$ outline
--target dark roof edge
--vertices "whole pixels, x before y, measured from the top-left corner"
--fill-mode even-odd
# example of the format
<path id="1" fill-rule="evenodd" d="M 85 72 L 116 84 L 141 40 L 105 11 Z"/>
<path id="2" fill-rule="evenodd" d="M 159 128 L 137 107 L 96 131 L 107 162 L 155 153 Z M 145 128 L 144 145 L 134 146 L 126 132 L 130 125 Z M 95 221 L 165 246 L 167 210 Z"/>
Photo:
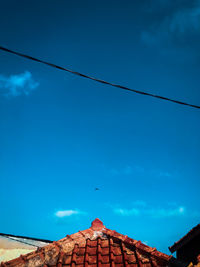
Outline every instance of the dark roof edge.
<path id="1" fill-rule="evenodd" d="M 0 236 L 10 237 L 9 236 L 11 237 L 20 238 L 32 240 L 39 241 L 47 243 L 53 243 L 53 241 L 45 239 L 34 238 L 25 236 L 21 236 L 15 235 L 10 234 L 0 233 Z"/>
<path id="2" fill-rule="evenodd" d="M 174 257 L 172 257 L 169 261 L 169 266 L 178 267 L 186 267 L 189 265 L 178 260 Z"/>
<path id="3" fill-rule="evenodd" d="M 198 234 L 200 234 L 200 224 L 197 225 L 193 228 L 184 236 L 176 242 L 171 246 L 167 248 L 169 249 L 171 253 L 175 252 L 176 250 L 180 248 L 187 243 L 194 237 Z"/>

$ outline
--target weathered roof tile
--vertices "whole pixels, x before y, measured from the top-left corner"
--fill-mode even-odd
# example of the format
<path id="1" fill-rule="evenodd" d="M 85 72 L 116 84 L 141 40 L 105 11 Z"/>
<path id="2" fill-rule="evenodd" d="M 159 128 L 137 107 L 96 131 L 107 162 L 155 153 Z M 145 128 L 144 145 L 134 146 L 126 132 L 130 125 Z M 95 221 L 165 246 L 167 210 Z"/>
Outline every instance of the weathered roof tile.
<path id="1" fill-rule="evenodd" d="M 5 263 L 1 267 L 38 267 L 43 266 L 54 267 L 65 267 L 69 266 L 88 267 L 110 267 L 130 266 L 149 267 L 158 266 L 160 267 L 169 266 L 170 260 L 172 256 L 169 256 L 158 251 L 154 248 L 152 248 L 140 242 L 120 234 L 115 231 L 106 228 L 99 219 L 95 219 L 92 223 L 91 228 L 76 233 L 66 237 L 58 241 L 46 246 L 39 250 Z"/>

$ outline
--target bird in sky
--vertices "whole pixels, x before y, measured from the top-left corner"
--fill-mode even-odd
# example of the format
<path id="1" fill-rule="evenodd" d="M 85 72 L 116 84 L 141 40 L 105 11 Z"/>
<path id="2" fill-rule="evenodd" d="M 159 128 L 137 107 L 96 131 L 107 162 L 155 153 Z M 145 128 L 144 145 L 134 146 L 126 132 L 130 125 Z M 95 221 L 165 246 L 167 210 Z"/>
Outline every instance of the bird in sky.
<path id="1" fill-rule="evenodd" d="M 101 190 L 99 188 L 95 188 L 95 191 Z"/>

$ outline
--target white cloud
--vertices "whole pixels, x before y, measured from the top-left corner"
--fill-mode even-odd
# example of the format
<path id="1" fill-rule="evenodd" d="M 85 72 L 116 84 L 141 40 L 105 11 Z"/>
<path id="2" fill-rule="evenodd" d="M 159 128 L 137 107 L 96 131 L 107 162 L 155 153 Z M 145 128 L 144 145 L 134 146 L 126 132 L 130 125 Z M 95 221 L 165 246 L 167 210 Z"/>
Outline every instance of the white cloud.
<path id="1" fill-rule="evenodd" d="M 69 217 L 75 215 L 84 215 L 85 213 L 85 212 L 78 210 L 58 210 L 55 214 L 56 217 L 60 218 Z"/>
<path id="2" fill-rule="evenodd" d="M 142 32 L 141 35 L 141 40 L 145 43 L 149 45 L 153 45 L 157 44 L 158 45 L 162 42 L 174 41 L 178 39 L 185 38 L 186 34 L 193 35 L 199 35 L 200 27 L 200 0 L 188 2 L 188 5 L 183 5 L 181 0 L 178 5 L 173 2 L 168 1 L 168 2 L 159 1 L 160 3 L 160 9 L 163 12 L 164 9 L 168 10 L 168 14 L 163 16 L 159 21 L 155 21 L 150 25 L 149 29 Z M 153 14 L 157 14 L 159 12 L 158 5 L 155 5 L 154 8 L 149 11 Z M 159 16 L 155 16 L 156 19 Z"/>
<path id="3" fill-rule="evenodd" d="M 131 176 L 132 174 L 143 175 L 145 174 L 148 175 L 154 176 L 154 178 L 164 178 L 168 179 L 173 178 L 178 175 L 176 173 L 172 173 L 166 170 L 162 170 L 154 168 L 151 169 L 142 167 L 138 165 L 131 165 L 133 166 L 128 165 L 120 168 L 113 168 L 109 170 L 109 173 L 113 176 Z"/>
<path id="4" fill-rule="evenodd" d="M 113 176 L 116 176 L 120 175 L 120 171 L 118 171 L 118 170 L 113 168 L 113 169 L 110 170 L 110 174 Z"/>
<path id="5" fill-rule="evenodd" d="M 171 173 L 167 172 L 161 172 L 160 171 L 159 176 L 166 177 L 167 178 L 168 176 L 168 178 L 172 176 Z"/>
<path id="6" fill-rule="evenodd" d="M 129 175 L 132 174 L 133 170 L 131 166 L 127 166 L 125 167 L 124 167 L 120 169 L 118 169 L 114 168 L 110 170 L 110 174 L 113 176 L 125 175 Z"/>
<path id="7" fill-rule="evenodd" d="M 166 207 L 151 207 L 146 204 L 146 202 L 140 201 L 137 201 L 133 202 L 133 207 L 129 209 L 123 208 L 115 208 L 117 207 L 112 208 L 114 213 L 123 216 L 148 216 L 154 218 L 161 218 L 178 216 L 182 216 L 188 214 L 186 211 L 186 209 L 184 206 Z"/>
<path id="8" fill-rule="evenodd" d="M 185 207 L 181 206 L 180 207 L 172 208 L 174 209 L 170 208 L 165 208 L 149 209 L 145 210 L 145 214 L 152 216 L 150 217 L 159 218 L 168 217 L 179 216 L 184 215 L 186 210 Z"/>
<path id="9" fill-rule="evenodd" d="M 128 166 L 126 166 L 123 171 L 124 174 L 128 175 L 132 173 L 132 167 Z"/>
<path id="10" fill-rule="evenodd" d="M 129 209 L 116 208 L 112 211 L 115 211 L 113 212 L 119 215 L 126 216 L 132 216 L 132 215 L 136 216 L 140 215 L 140 210 L 135 208 Z"/>
<path id="11" fill-rule="evenodd" d="M 187 31 L 199 31 L 200 27 L 200 3 L 199 0 L 197 4 L 195 7 L 186 9 L 185 10 L 181 10 L 174 14 L 174 15 L 169 23 L 169 31 L 172 32 L 176 32 L 183 33 Z"/>
<path id="12" fill-rule="evenodd" d="M 25 72 L 20 74 L 7 76 L 3 75 L 0 75 L 0 92 L 2 95 L 10 97 L 10 96 L 15 97 L 24 94 L 24 95 L 28 95 L 39 86 L 39 83 L 34 81 L 32 77 L 32 75 L 29 71 L 25 71 Z"/>

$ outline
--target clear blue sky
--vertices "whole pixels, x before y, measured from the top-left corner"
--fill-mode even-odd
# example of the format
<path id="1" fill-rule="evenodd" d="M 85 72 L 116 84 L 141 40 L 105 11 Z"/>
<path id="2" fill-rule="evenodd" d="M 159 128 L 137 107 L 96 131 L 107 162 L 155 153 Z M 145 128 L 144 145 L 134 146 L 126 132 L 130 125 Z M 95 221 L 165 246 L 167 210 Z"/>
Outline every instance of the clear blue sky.
<path id="1" fill-rule="evenodd" d="M 107 227 L 141 241 L 164 252 L 169 253 L 167 248 L 199 222 L 200 214 L 199 188 L 200 184 L 200 111 L 95 83 L 0 51 L 0 163 L 1 195 L 0 232 L 44 238 L 56 240 L 79 230 L 88 228 L 92 220 L 97 217 L 101 219 Z M 0 19 L 1 36 L 0 44 L 8 47 L 81 72 L 137 89 L 166 96 L 195 104 L 200 104 L 200 56 L 199 52 L 200 40 L 200 1 L 167 1 L 163 0 L 125 1 L 69 1 L 59 0 L 33 1 L 1 0 Z M 101 190 L 95 191 L 95 186 Z"/>

